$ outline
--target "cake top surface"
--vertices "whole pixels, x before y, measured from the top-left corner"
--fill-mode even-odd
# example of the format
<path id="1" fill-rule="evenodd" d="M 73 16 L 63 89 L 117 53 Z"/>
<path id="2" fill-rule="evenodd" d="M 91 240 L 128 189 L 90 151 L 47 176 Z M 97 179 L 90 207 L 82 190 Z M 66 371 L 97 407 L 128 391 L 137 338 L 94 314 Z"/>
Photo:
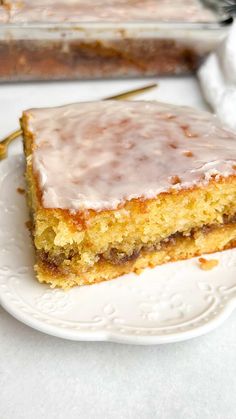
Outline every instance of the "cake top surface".
<path id="1" fill-rule="evenodd" d="M 80 103 L 54 108 L 28 110 L 24 114 L 27 119 L 27 130 L 34 138 L 34 148 L 32 157 L 33 171 L 38 175 L 40 187 L 42 191 L 42 202 L 45 208 L 60 208 L 74 211 L 88 209 L 100 210 L 116 208 L 125 201 L 137 198 L 147 199 L 156 197 L 160 193 L 175 189 L 179 190 L 210 182 L 211 177 L 236 175 L 236 134 L 222 128 L 216 118 L 209 113 L 181 107 L 154 102 L 118 101 L 101 101 Z"/>
<path id="2" fill-rule="evenodd" d="M 118 21 L 141 20 L 153 20 L 198 22 L 216 20 L 216 16 L 210 10 L 205 8 L 199 0 L 164 0 L 105 0 L 103 1 L 97 0 L 22 0 L 2 0 L 9 13 L 9 18 L 11 22 L 44 21 L 44 22 L 57 21 L 61 22 L 66 21 L 78 22 L 93 21 Z"/>

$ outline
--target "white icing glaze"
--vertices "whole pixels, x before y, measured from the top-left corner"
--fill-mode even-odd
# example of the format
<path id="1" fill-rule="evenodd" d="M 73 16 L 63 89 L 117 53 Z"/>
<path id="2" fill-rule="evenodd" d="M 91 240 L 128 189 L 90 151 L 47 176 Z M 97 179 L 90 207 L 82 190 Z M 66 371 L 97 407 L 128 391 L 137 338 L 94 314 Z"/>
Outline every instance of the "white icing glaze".
<path id="1" fill-rule="evenodd" d="M 236 156 L 236 135 L 221 128 L 216 118 L 210 114 L 185 107 L 177 107 L 156 102 L 116 101 L 106 101 L 102 102 L 81 103 L 55 108 L 26 110 L 28 121 L 28 129 L 34 136 L 36 148 L 33 153 L 33 168 L 38 175 L 43 195 L 43 203 L 45 207 L 75 210 L 88 209 L 102 210 L 107 209 L 114 209 L 125 201 L 135 198 L 152 198 L 161 192 L 173 189 L 189 188 L 196 184 L 208 182 L 212 175 L 219 175 L 227 176 L 235 172 Z M 182 183 L 177 183 L 177 175 Z"/>
<path id="2" fill-rule="evenodd" d="M 215 52 L 211 54 L 199 70 L 198 74 L 203 93 L 206 99 L 221 121 L 230 128 L 236 131 L 236 23 L 235 21 L 228 35 Z"/>
<path id="3" fill-rule="evenodd" d="M 199 0 L 175 0 L 175 3 L 171 0 L 99 0 L 27 0 L 4 0 L 10 11 L 10 19 L 12 22 L 23 21 L 81 21 L 101 21 L 105 20 L 114 21 L 143 20 L 185 21 L 207 21 L 216 19 L 213 13 L 209 10 L 203 7 Z"/>

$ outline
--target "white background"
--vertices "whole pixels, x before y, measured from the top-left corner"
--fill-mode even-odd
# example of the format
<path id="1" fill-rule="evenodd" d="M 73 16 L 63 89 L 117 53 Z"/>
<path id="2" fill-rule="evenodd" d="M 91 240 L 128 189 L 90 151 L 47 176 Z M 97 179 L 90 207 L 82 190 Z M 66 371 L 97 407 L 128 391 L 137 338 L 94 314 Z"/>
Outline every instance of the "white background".
<path id="1" fill-rule="evenodd" d="M 44 335 L 21 324 L 0 308 L 0 419 L 75 419 L 144 419 L 148 418 L 169 419 L 235 419 L 236 413 L 236 312 L 231 316 L 223 326 L 208 335 L 187 342 L 158 346 L 147 347 L 101 343 L 85 343 L 67 341 Z M 18 127 L 18 119 L 23 109 L 30 107 L 60 105 L 81 100 L 97 99 L 145 84 L 148 80 L 124 81 L 21 84 L 6 84 L 0 86 L 0 138 Z M 158 79 L 159 87 L 153 91 L 138 98 L 143 99 L 156 99 L 179 104 L 192 105 L 201 108 L 205 107 L 195 80 L 190 78 L 172 79 Z M 18 152 L 22 144 L 18 143 L 11 147 L 11 153 Z"/>

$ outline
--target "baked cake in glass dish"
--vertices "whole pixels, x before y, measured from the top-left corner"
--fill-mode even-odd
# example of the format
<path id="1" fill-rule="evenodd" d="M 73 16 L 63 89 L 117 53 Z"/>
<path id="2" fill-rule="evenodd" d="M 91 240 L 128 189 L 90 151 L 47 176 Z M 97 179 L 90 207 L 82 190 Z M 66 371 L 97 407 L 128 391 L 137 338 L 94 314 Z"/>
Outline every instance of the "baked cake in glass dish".
<path id="1" fill-rule="evenodd" d="M 39 281 L 64 288 L 108 280 L 130 272 L 138 273 L 144 268 L 234 247 L 236 243 L 236 134 L 224 129 L 213 115 L 186 107 L 178 107 L 156 102 L 107 101 L 103 102 L 80 103 L 56 108 L 26 110 L 21 118 L 27 167 L 28 198 L 33 224 L 32 232 L 36 253 L 36 270 Z"/>
<path id="2" fill-rule="evenodd" d="M 213 51 L 227 33 L 230 22 L 227 14 L 217 7 L 209 8 L 209 1 L 190 0 L 51 0 L 0 0 L 0 81 L 47 80 L 63 80 L 132 77 L 181 74 L 194 73 L 209 52 Z"/>

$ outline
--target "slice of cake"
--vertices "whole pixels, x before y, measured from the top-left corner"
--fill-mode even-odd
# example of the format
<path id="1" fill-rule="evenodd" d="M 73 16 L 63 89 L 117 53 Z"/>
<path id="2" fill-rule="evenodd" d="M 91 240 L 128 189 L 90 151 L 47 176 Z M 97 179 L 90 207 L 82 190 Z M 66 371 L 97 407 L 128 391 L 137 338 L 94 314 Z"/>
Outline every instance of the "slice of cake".
<path id="1" fill-rule="evenodd" d="M 179 107 L 153 102 L 125 102 L 108 101 L 104 102 L 81 103 L 55 108 L 29 110 L 24 112 L 21 123 L 24 134 L 24 144 L 26 157 L 29 204 L 33 222 L 32 232 L 36 251 L 36 270 L 39 281 L 66 288 L 76 285 L 88 284 L 111 279 L 129 272 L 140 272 L 143 268 L 234 247 L 236 243 L 236 135 L 222 128 L 216 118 L 210 114 L 185 107 Z"/>

